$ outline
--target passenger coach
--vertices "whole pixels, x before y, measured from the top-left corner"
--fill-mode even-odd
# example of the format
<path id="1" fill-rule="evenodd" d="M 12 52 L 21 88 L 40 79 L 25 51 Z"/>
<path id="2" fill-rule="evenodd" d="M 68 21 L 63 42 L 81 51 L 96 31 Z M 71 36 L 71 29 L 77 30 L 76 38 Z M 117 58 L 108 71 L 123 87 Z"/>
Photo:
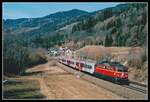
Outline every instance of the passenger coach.
<path id="1" fill-rule="evenodd" d="M 125 66 L 117 62 L 103 61 L 102 61 L 98 63 L 86 61 L 73 59 L 72 58 L 60 57 L 59 60 L 59 62 L 71 67 L 75 69 L 77 69 L 81 71 L 89 73 L 104 79 L 110 79 L 110 80 L 115 82 L 118 83 L 118 82 L 121 83 L 128 83 L 128 68 Z"/>

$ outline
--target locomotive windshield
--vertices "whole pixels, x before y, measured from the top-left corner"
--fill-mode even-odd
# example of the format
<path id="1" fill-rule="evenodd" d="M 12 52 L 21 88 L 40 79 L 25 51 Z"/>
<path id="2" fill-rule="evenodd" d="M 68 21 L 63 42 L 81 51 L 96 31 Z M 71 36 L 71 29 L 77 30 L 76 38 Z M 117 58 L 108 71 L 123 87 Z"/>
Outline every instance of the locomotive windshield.
<path id="1" fill-rule="evenodd" d="M 128 72 L 128 68 L 127 68 L 123 65 L 118 62 L 111 62 L 111 65 L 116 67 L 119 72 Z"/>

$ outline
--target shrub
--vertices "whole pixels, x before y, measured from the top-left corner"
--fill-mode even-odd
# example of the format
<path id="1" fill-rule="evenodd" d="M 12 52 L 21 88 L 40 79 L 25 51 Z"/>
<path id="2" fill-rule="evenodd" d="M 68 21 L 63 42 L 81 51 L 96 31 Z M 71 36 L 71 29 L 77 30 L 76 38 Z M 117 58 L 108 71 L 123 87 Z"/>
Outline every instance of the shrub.
<path id="1" fill-rule="evenodd" d="M 45 51 L 42 49 L 40 48 L 38 49 L 34 52 L 30 53 L 29 58 L 30 62 L 30 66 L 31 66 L 44 63 L 47 62 L 45 54 Z"/>
<path id="2" fill-rule="evenodd" d="M 85 58 L 94 60 L 99 61 L 97 60 L 108 59 L 108 61 L 111 57 L 111 50 L 108 48 L 103 47 L 105 46 L 96 46 L 92 45 L 94 46 L 87 46 L 83 48 L 82 48 L 79 50 L 80 54 L 79 55 L 84 57 Z"/>
<path id="3" fill-rule="evenodd" d="M 133 47 L 129 50 L 128 63 L 129 65 L 133 67 L 140 68 L 141 68 L 146 60 L 146 53 L 144 49 L 139 47 Z"/>

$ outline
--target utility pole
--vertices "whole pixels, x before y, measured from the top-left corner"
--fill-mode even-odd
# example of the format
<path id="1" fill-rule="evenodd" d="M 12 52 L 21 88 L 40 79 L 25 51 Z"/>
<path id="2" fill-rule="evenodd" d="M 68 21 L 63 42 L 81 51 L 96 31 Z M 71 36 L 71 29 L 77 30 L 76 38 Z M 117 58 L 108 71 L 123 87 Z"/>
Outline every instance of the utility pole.
<path id="1" fill-rule="evenodd" d="M 64 35 L 65 44 L 64 51 L 65 57 L 66 55 L 66 35 Z"/>
<path id="2" fill-rule="evenodd" d="M 81 73 L 80 75 L 82 69 L 80 68 L 82 67 L 80 63 L 80 51 L 79 53 L 77 61 L 78 59 L 78 71 L 77 78 L 80 78 L 81 77 Z"/>
<path id="3" fill-rule="evenodd" d="M 65 57 L 66 55 L 67 48 L 66 45 L 66 34 L 65 36 Z"/>

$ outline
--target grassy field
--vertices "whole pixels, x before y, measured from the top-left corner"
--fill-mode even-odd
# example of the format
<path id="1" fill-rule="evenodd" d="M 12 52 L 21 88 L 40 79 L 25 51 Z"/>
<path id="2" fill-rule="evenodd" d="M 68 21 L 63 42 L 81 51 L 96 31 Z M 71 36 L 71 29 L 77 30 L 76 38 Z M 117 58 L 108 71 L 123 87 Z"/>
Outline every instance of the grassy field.
<path id="1" fill-rule="evenodd" d="M 11 80 L 11 82 L 6 82 L 8 83 L 3 84 L 3 98 L 6 99 L 40 99 L 45 97 L 40 93 L 40 87 L 38 81 L 31 81 L 27 80 L 23 81 L 15 80 Z"/>
<path id="2" fill-rule="evenodd" d="M 119 52 L 123 52 L 130 51 L 128 50 L 132 47 L 108 47 L 105 49 L 109 48 L 107 49 L 111 49 L 112 53 Z"/>
<path id="3" fill-rule="evenodd" d="M 92 45 L 90 46 L 86 46 L 76 51 L 76 52 L 81 54 L 82 55 L 86 56 L 87 58 L 96 60 L 101 59 L 102 59 L 107 56 L 109 56 L 116 57 L 116 55 L 118 59 L 118 56 L 122 57 L 126 56 L 126 58 L 129 52 L 130 48 L 131 47 L 108 47 L 100 46 Z"/>

